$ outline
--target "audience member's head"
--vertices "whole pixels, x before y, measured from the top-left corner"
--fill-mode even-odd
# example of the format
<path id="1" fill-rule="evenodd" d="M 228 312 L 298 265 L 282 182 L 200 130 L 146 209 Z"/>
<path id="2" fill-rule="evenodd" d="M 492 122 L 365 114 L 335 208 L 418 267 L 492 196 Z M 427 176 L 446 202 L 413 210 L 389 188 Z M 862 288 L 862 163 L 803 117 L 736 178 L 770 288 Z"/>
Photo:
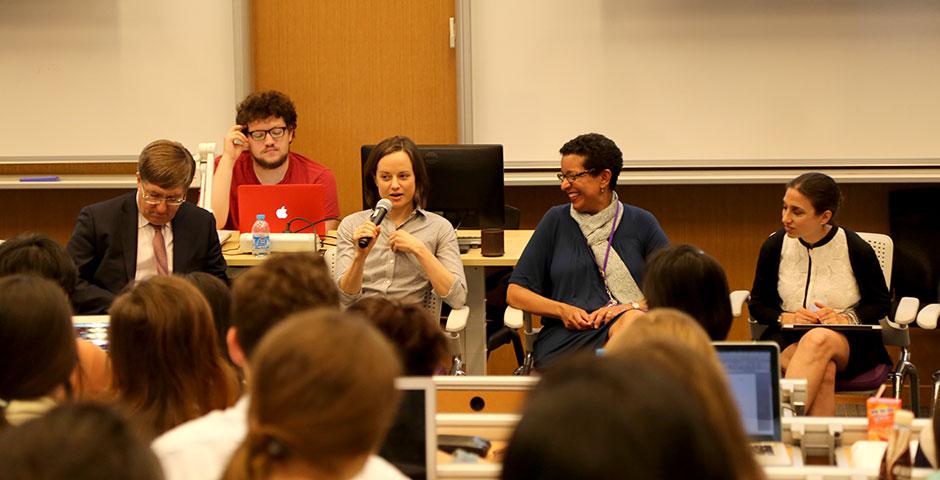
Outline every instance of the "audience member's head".
<path id="1" fill-rule="evenodd" d="M 73 480 L 120 479 L 135 480 L 161 480 L 163 476 L 156 458 L 147 444 L 134 433 L 120 415 L 106 406 L 90 403 L 81 403 L 57 407 L 44 416 L 14 429 L 9 429 L 0 435 L 0 464 L 2 468 L 1 478 L 44 480 L 68 479 Z"/>
<path id="2" fill-rule="evenodd" d="M 34 275 L 17 274 L 0 278 L 0 429 L 8 423 L 17 424 L 30 418 L 30 412 L 18 412 L 17 402 L 32 401 L 45 397 L 62 398 L 70 395 L 69 377 L 77 364 L 75 337 L 71 320 L 71 310 L 67 299 L 61 288 L 53 282 Z"/>
<path id="3" fill-rule="evenodd" d="M 717 368 L 721 367 L 714 348 L 708 335 L 700 324 L 689 315 L 679 310 L 668 308 L 658 308 L 650 311 L 631 322 L 627 328 L 612 337 L 605 347 L 606 354 L 613 355 L 626 351 L 635 346 L 653 339 L 661 338 L 672 339 L 698 352 L 708 358 Z"/>
<path id="4" fill-rule="evenodd" d="M 676 479 L 680 478 L 717 479 L 733 478 L 734 467 L 715 439 L 718 434 L 704 421 L 706 409 L 685 391 L 683 384 L 669 372 L 663 374 L 655 363 L 645 360 L 625 363 L 620 357 L 576 355 L 548 370 L 530 395 L 522 417 L 510 440 L 503 464 L 502 478 L 506 480 L 525 479 Z"/>
<path id="5" fill-rule="evenodd" d="M 703 350 L 700 340 L 691 345 L 661 335 L 645 334 L 645 339 L 638 339 L 634 344 L 612 356 L 627 364 L 639 362 L 654 366 L 659 375 L 667 375 L 681 382 L 684 394 L 703 407 L 706 412 L 698 420 L 706 425 L 711 432 L 711 441 L 719 446 L 719 450 L 735 473 L 727 478 L 744 479 L 759 479 L 765 477 L 751 454 L 748 438 L 741 423 L 737 404 L 728 384 L 727 377 L 714 349 Z M 626 330 L 633 334 L 633 324 Z"/>
<path id="6" fill-rule="evenodd" d="M 249 270 L 235 279 L 232 291 L 232 325 L 235 331 L 233 344 L 231 333 L 228 339 L 229 350 L 236 364 L 243 367 L 245 362 L 263 336 L 276 324 L 291 314 L 312 308 L 321 307 L 339 308 L 339 294 L 335 283 L 322 256 L 314 253 L 294 253 L 273 256 L 260 265 Z"/>
<path id="7" fill-rule="evenodd" d="M 359 300 L 349 307 L 348 311 L 359 313 L 379 329 L 397 349 L 404 364 L 405 375 L 414 376 L 433 376 L 440 368 L 448 355 L 448 346 L 447 341 L 438 324 L 421 305 L 402 304 L 401 302 L 380 297 L 367 297 Z"/>
<path id="8" fill-rule="evenodd" d="M 225 337 L 230 326 L 231 306 L 231 293 L 227 284 L 216 276 L 200 271 L 193 271 L 182 276 L 191 283 L 200 291 L 207 301 L 211 309 L 220 351 L 225 352 L 226 348 Z"/>
<path id="9" fill-rule="evenodd" d="M 227 479 L 288 477 L 293 478 L 350 478 L 361 470 L 369 455 L 379 447 L 397 410 L 398 394 L 393 383 L 401 370 L 393 348 L 381 333 L 358 315 L 327 309 L 319 309 L 293 315 L 274 327 L 258 346 L 251 358 L 253 377 L 251 387 L 248 433 L 242 445 L 235 453 L 223 478 Z"/>
<path id="10" fill-rule="evenodd" d="M 63 247 L 44 234 L 32 233 L 26 233 L 14 237 L 0 244 L 0 276 L 8 275 L 16 273 L 32 273 L 56 282 L 63 289 L 67 295 L 71 295 L 74 290 L 77 279 L 77 270 L 73 261 Z"/>
<path id="11" fill-rule="evenodd" d="M 414 185 L 414 191 L 413 202 L 415 207 L 425 207 L 430 189 L 430 182 L 424 159 L 417 146 L 408 136 L 393 136 L 383 140 L 373 147 L 363 167 L 363 187 L 365 191 L 365 199 L 368 205 L 375 205 L 382 196 L 379 190 L 378 184 L 381 180 L 378 176 L 380 168 L 380 161 L 388 156 L 397 152 L 402 152 L 407 156 L 411 163 Z"/>
<path id="12" fill-rule="evenodd" d="M 131 417 L 147 433 L 157 435 L 183 422 L 233 403 L 239 394 L 236 377 L 219 350 L 209 305 L 196 288 L 182 278 L 169 276 L 155 276 L 139 282 L 116 298 L 110 310 L 109 338 L 114 390 Z"/>
<path id="13" fill-rule="evenodd" d="M 651 309 L 665 307 L 678 309 L 690 315 L 703 326 L 711 339 L 718 341 L 726 339 L 733 320 L 730 303 L 728 282 L 724 271 L 719 263 L 696 247 L 684 244 L 671 246 L 656 253 L 646 266 L 642 290 Z"/>

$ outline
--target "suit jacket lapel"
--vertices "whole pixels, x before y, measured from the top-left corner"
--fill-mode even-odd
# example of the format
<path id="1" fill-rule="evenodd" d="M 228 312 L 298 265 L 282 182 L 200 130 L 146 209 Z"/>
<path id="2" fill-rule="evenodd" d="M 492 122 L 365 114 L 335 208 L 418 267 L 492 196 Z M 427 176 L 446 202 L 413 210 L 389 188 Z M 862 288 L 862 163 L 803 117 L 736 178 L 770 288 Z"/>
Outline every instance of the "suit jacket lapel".
<path id="1" fill-rule="evenodd" d="M 137 249 L 138 212 L 135 193 L 130 195 L 129 194 L 123 206 L 122 224 L 119 228 L 122 238 L 120 237 L 121 247 L 124 257 L 125 270 L 127 277 L 127 283 L 131 283 L 134 279 L 136 274 Z"/>
<path id="2" fill-rule="evenodd" d="M 170 224 L 173 235 L 173 273 L 187 273 L 183 268 L 185 257 L 182 246 L 187 245 L 187 239 L 185 238 L 188 228 L 176 228 L 181 225 L 185 222 L 186 216 L 186 204 L 184 203 L 179 209 Z"/>

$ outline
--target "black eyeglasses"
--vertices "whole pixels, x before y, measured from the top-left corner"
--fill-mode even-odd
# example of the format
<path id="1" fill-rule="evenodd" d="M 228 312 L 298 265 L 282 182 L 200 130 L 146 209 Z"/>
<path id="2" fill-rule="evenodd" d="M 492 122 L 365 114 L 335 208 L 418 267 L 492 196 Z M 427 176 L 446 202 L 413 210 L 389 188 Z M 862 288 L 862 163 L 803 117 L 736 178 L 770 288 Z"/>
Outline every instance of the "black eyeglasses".
<path id="1" fill-rule="evenodd" d="M 568 173 L 560 172 L 556 175 L 559 181 L 563 181 L 567 180 L 570 183 L 572 183 L 579 178 L 585 175 L 589 174 L 594 173 L 595 169 L 586 170 L 576 173 Z"/>
<path id="2" fill-rule="evenodd" d="M 287 127 L 275 127 L 270 129 L 264 130 L 259 130 L 249 131 L 245 130 L 244 133 L 252 139 L 258 141 L 263 141 L 269 133 L 273 139 L 277 139 L 283 136 L 287 131 Z"/>

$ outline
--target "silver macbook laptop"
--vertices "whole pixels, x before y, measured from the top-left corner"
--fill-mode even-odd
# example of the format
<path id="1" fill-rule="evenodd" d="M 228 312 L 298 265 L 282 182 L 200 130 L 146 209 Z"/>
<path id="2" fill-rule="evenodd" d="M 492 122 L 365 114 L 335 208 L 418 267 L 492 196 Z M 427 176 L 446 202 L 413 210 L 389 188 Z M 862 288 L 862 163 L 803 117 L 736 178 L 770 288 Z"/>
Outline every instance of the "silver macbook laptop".
<path id="1" fill-rule="evenodd" d="M 419 480 L 432 480 L 436 478 L 437 439 L 436 434 L 436 389 L 431 377 L 401 377 L 396 380 L 396 387 L 402 394 L 401 405 L 384 444 L 380 450 L 379 455 L 391 463 L 409 478 Z"/>
<path id="2" fill-rule="evenodd" d="M 743 426 L 752 441 L 752 449 L 759 464 L 763 465 L 782 466 L 792 465 L 792 461 L 782 441 L 780 397 L 780 383 L 779 350 L 777 344 L 772 342 L 752 342 L 748 343 L 714 342 L 715 347 L 726 371 L 730 386 L 736 399 Z"/>

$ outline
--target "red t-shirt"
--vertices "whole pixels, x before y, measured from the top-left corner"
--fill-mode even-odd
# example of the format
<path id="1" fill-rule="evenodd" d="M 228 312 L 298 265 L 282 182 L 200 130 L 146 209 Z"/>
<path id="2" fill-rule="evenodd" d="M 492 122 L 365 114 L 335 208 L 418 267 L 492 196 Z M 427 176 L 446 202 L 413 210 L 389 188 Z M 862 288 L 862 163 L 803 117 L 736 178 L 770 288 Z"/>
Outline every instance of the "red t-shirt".
<path id="1" fill-rule="evenodd" d="M 325 214 L 329 217 L 339 217 L 339 211 L 335 177 L 329 169 L 297 153 L 289 152 L 287 171 L 279 184 L 315 184 L 324 186 Z M 249 152 L 245 150 L 235 162 L 233 168 L 230 192 L 229 214 L 224 229 L 229 230 L 239 230 L 239 219 L 237 190 L 239 185 L 257 185 L 261 184 L 253 169 L 253 161 Z M 220 158 L 216 158 L 216 169 Z"/>

